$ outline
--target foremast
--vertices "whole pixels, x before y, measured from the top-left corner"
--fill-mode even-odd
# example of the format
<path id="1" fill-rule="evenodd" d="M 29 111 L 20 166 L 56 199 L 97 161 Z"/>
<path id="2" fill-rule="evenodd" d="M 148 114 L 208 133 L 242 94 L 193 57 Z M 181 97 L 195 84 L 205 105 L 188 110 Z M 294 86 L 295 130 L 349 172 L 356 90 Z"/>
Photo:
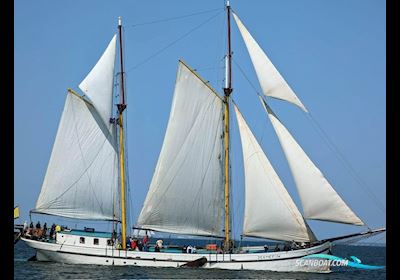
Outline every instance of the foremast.
<path id="1" fill-rule="evenodd" d="M 225 251 L 229 251 L 231 248 L 231 239 L 230 232 L 231 234 L 230 217 L 230 161 L 229 157 L 230 151 L 230 121 L 229 107 L 230 95 L 232 91 L 231 74 L 231 56 L 232 54 L 231 49 L 230 20 L 230 16 L 231 10 L 229 0 L 227 0 L 226 4 L 227 16 L 227 42 L 228 48 L 227 53 L 225 59 L 225 76 L 224 99 L 224 163 L 225 186 L 224 190 L 225 206 L 224 232 L 225 230 L 224 249 Z"/>
<path id="2" fill-rule="evenodd" d="M 124 141 L 123 111 L 126 109 L 125 96 L 124 72 L 123 61 L 122 26 L 122 20 L 120 16 L 118 19 L 118 25 L 120 57 L 120 102 L 121 103 L 117 104 L 119 117 L 118 115 L 119 135 L 119 157 L 120 169 L 121 207 L 121 235 L 122 249 L 126 250 L 126 207 L 125 184 L 125 164 Z"/>

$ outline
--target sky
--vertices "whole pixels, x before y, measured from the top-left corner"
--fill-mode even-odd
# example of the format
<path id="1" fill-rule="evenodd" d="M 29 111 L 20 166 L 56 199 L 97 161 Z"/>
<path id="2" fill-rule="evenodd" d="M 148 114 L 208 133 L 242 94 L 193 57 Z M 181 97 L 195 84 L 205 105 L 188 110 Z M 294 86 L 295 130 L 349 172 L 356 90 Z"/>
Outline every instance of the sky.
<path id="1" fill-rule="evenodd" d="M 127 132 L 128 162 L 131 209 L 129 215 L 134 225 L 143 204 L 161 148 L 169 115 L 176 75 L 178 59 L 183 59 L 217 90 L 222 94 L 223 78 L 222 60 L 226 51 L 226 18 L 223 0 L 186 1 L 182 0 L 124 1 L 45 1 L 14 0 L 14 205 L 19 205 L 21 210 L 20 221 L 29 220 L 29 210 L 34 208 L 46 170 L 65 100 L 67 87 L 78 91 L 78 85 L 95 64 L 117 29 L 117 17 L 122 16 L 124 28 L 128 128 Z M 306 152 L 352 209 L 372 228 L 386 225 L 385 205 L 386 185 L 386 3 L 380 0 L 341 0 L 331 1 L 309 0 L 296 1 L 290 0 L 231 0 L 231 6 L 309 111 L 308 115 L 292 104 L 272 99 L 269 104 Z M 256 91 L 261 92 L 251 61 L 236 25 L 232 20 L 233 80 L 233 97 L 253 132 L 300 210 L 300 201 L 289 168 L 274 131 L 257 98 Z M 242 154 L 236 120 L 232 119 L 232 145 L 233 231 L 236 238 L 240 235 L 243 217 L 244 189 Z M 319 239 L 355 232 L 366 228 L 310 220 L 310 225 Z M 316 129 L 316 121 L 351 167 L 345 164 Z M 46 216 L 33 216 L 33 220 L 64 222 L 83 227 L 85 223 Z M 354 174 L 368 185 L 359 184 Z M 384 237 L 377 241 L 385 243 Z"/>

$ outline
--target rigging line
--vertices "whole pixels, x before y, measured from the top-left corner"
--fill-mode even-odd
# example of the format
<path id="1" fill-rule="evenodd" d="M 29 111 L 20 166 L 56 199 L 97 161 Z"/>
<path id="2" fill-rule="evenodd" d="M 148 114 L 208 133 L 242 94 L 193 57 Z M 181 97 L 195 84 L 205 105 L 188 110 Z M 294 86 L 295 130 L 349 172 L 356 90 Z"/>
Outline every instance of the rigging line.
<path id="1" fill-rule="evenodd" d="M 364 188 L 370 196 L 370 197 L 375 203 L 382 212 L 385 213 L 385 207 L 377 197 L 371 189 L 370 187 L 358 174 L 344 155 L 333 142 L 328 135 L 319 124 L 316 119 L 315 119 L 311 113 L 308 114 L 308 116 L 314 126 L 324 138 L 330 149 L 336 154 L 338 158 L 345 167 L 346 167 L 350 174 L 360 187 L 364 187 Z"/>
<path id="2" fill-rule="evenodd" d="M 210 66 L 211 67 L 207 67 L 201 68 L 203 67 L 192 69 L 197 72 L 202 71 L 210 70 L 214 70 L 218 69 L 216 70 L 224 69 L 224 67 L 220 67 Z"/>
<path id="3" fill-rule="evenodd" d="M 148 25 L 152 24 L 165 22 L 172 21 L 189 17 L 198 15 L 203 14 L 209 13 L 217 10 L 221 10 L 221 8 L 214 8 L 216 9 L 212 9 L 203 11 L 195 12 L 193 13 L 180 16 L 166 18 L 158 20 L 151 21 L 134 24 L 127 27 L 135 27 L 139 26 Z"/>
<path id="4" fill-rule="evenodd" d="M 177 43 L 189 35 L 193 32 L 212 20 L 222 13 L 222 11 L 217 13 L 200 24 L 191 29 L 187 32 L 185 33 L 175 40 L 171 42 L 164 47 L 160 49 L 153 54 L 143 60 L 134 66 L 125 71 L 125 73 L 129 72 L 143 65 L 149 61 Z"/>
<path id="5" fill-rule="evenodd" d="M 379 243 L 379 241 L 384 240 L 382 239 L 386 238 L 386 232 L 384 232 L 380 238 L 374 241 L 376 242 L 373 243 Z"/>
<path id="6" fill-rule="evenodd" d="M 262 98 L 263 96 L 264 95 L 260 94 L 256 87 L 250 80 L 238 63 L 233 59 L 232 59 L 234 63 L 238 68 L 241 73 L 253 89 L 258 96 Z M 263 143 L 263 141 L 265 133 L 265 126 L 263 126 L 262 133 L 260 138 L 260 142 Z M 260 119 L 257 124 L 257 127 L 259 127 L 260 121 Z"/>
<path id="7" fill-rule="evenodd" d="M 262 96 L 254 85 L 250 80 L 238 63 L 233 59 L 232 59 L 235 65 L 237 66 L 241 73 L 244 77 L 254 90 L 255 92 L 258 96 Z"/>

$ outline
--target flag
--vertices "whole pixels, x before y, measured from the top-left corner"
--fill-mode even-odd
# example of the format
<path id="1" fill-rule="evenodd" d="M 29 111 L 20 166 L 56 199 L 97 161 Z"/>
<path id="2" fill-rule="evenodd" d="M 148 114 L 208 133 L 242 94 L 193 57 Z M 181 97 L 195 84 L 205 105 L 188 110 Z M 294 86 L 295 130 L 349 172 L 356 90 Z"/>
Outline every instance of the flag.
<path id="1" fill-rule="evenodd" d="M 15 219 L 19 218 L 20 214 L 19 210 L 19 206 L 15 207 L 14 208 L 14 219 Z"/>

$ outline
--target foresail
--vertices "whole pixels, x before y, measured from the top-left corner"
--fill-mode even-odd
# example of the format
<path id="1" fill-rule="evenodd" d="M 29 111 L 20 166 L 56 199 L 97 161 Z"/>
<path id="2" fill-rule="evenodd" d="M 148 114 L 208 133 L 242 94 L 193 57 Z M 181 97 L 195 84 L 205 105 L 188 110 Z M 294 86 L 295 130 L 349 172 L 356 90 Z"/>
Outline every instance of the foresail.
<path id="1" fill-rule="evenodd" d="M 264 100 L 260 97 L 262 103 L 275 130 L 287 159 L 299 193 L 304 212 L 304 218 L 309 219 L 322 220 L 357 225 L 364 225 L 360 218 L 353 212 L 333 188 L 319 169 L 315 165 L 307 155 L 289 132 L 283 125 Z"/>
<path id="2" fill-rule="evenodd" d="M 69 92 L 67 97 L 50 159 L 40 194 L 33 212 L 60 216 L 72 218 L 98 220 L 120 220 L 120 211 L 118 189 L 118 161 L 116 143 L 115 139 L 103 122 L 96 109 L 89 103 L 75 93 Z"/>
<path id="3" fill-rule="evenodd" d="M 267 96 L 287 101 L 291 103 L 296 105 L 306 112 L 308 111 L 293 91 L 258 44 L 243 24 L 237 15 L 233 13 L 234 18 L 236 22 L 244 41 L 250 56 L 263 92 Z"/>
<path id="4" fill-rule="evenodd" d="M 223 101 L 204 81 L 182 62 L 179 62 L 177 77 L 170 116 L 162 148 L 146 199 L 138 220 L 139 227 L 160 231 L 183 234 L 211 236 L 222 236 L 223 192 L 223 173 L 222 169 L 223 149 L 222 143 L 223 123 Z"/>
<path id="5" fill-rule="evenodd" d="M 314 235 L 307 225 L 274 169 L 236 106 L 234 106 L 239 127 L 243 153 L 243 160 L 245 176 L 245 206 L 243 234 L 249 236 L 261 237 L 270 239 L 290 241 L 307 242 L 316 240 Z"/>
<path id="6" fill-rule="evenodd" d="M 99 113 L 105 124 L 108 125 L 112 114 L 112 106 L 114 69 L 116 48 L 116 36 L 115 34 L 105 51 L 97 63 L 85 78 L 79 85 L 79 87 L 91 101 Z"/>

